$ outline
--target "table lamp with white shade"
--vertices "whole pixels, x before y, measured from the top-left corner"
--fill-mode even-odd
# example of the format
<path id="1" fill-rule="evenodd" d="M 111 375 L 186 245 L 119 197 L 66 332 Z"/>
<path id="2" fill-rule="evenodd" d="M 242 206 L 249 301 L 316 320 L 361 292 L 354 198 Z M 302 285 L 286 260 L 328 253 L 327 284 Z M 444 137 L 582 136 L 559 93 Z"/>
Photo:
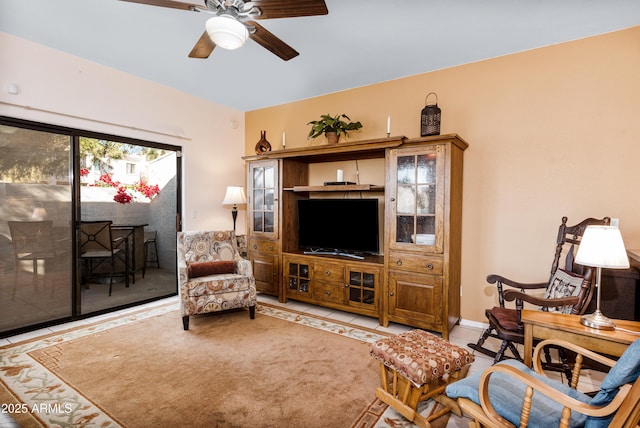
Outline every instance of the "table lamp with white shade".
<path id="1" fill-rule="evenodd" d="M 618 227 L 612 226 L 593 226 L 587 227 L 580 243 L 576 257 L 575 262 L 582 265 L 596 267 L 596 277 L 597 299 L 595 313 L 581 316 L 581 323 L 588 327 L 604 330 L 611 330 L 615 329 L 615 322 L 603 315 L 600 310 L 601 292 L 601 268 L 616 269 L 624 269 L 630 267 L 629 261 L 622 237 Z"/>
<path id="2" fill-rule="evenodd" d="M 226 193 L 222 205 L 232 205 L 233 230 L 235 231 L 236 226 L 237 212 L 237 205 L 246 203 L 246 199 L 243 187 L 237 186 L 227 186 Z"/>

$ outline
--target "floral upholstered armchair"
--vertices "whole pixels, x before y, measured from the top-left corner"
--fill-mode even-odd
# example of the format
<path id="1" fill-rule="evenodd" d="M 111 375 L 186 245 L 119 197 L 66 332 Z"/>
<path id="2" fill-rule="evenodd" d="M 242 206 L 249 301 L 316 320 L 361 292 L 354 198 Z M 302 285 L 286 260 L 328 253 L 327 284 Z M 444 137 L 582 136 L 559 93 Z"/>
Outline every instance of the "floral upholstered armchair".
<path id="1" fill-rule="evenodd" d="M 177 244 L 178 276 L 182 318 L 184 330 L 188 330 L 189 324 L 189 316 L 193 315 L 239 308 L 249 307 L 250 318 L 254 320 L 257 297 L 252 267 L 249 261 L 240 257 L 234 231 L 186 231 L 178 233 Z"/>

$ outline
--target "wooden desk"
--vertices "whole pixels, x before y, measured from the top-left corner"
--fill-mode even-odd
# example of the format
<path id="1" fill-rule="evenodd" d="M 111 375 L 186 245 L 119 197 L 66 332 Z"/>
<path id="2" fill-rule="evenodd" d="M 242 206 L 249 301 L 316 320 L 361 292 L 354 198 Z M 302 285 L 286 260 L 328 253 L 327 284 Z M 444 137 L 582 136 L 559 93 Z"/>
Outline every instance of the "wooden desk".
<path id="1" fill-rule="evenodd" d="M 532 367 L 533 339 L 563 339 L 596 352 L 619 357 L 633 341 L 640 338 L 640 322 L 621 320 L 615 320 L 617 327 L 638 332 L 639 334 L 628 333 L 620 330 L 600 330 L 587 327 L 580 323 L 580 316 L 559 314 L 533 310 L 522 310 L 522 319 L 524 326 L 524 361 L 527 366 Z"/>

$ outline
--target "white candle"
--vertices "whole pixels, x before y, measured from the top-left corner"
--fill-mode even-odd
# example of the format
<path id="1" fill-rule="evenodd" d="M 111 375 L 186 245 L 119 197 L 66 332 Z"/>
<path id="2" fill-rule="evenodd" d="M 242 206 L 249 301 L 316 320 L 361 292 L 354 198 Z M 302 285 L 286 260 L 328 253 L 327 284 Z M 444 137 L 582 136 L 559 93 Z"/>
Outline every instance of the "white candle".
<path id="1" fill-rule="evenodd" d="M 286 147 L 286 140 L 285 131 L 283 131 L 282 136 L 282 144 L 284 150 Z"/>
<path id="2" fill-rule="evenodd" d="M 387 134 L 390 134 L 390 128 L 391 120 L 390 115 L 388 115 L 387 122 Z"/>
<path id="3" fill-rule="evenodd" d="M 343 170 L 339 169 L 337 171 L 337 182 L 343 182 L 344 180 Z"/>

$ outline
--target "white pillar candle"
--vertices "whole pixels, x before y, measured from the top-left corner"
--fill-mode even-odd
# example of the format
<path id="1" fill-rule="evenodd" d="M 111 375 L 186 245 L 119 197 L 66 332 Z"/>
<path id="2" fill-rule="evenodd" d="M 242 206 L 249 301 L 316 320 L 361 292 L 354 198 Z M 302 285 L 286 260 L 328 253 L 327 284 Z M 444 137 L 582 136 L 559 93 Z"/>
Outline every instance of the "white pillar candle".
<path id="1" fill-rule="evenodd" d="M 337 182 L 342 182 L 344 181 L 344 177 L 343 170 L 339 169 L 337 171 Z"/>
<path id="2" fill-rule="evenodd" d="M 388 115 L 387 122 L 387 134 L 390 134 L 390 124 L 391 122 L 390 115 Z"/>

